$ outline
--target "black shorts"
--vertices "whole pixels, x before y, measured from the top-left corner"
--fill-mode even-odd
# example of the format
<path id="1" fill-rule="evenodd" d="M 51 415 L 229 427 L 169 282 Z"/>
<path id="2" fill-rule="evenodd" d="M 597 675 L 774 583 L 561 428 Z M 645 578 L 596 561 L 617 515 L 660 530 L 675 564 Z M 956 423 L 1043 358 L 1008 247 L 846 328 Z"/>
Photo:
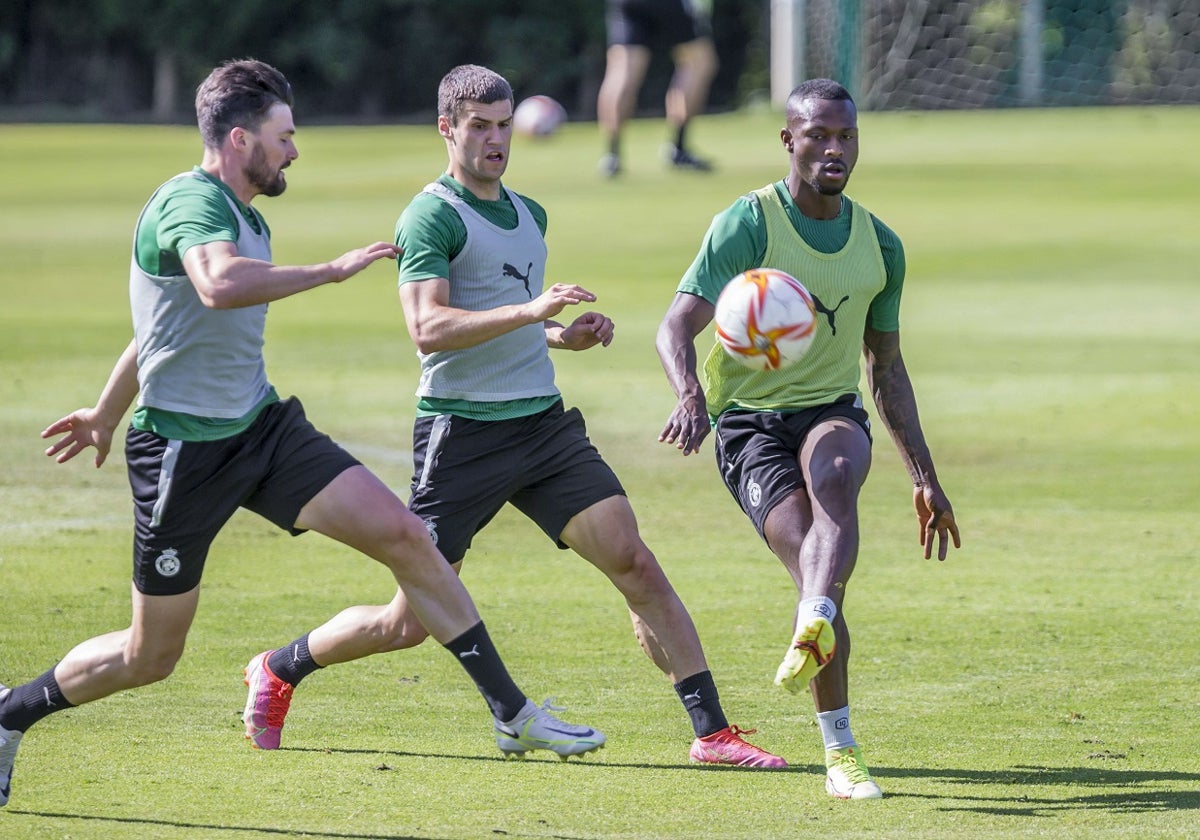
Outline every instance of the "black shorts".
<path id="1" fill-rule="evenodd" d="M 509 502 L 533 521 L 561 548 L 566 548 L 559 537 L 570 519 L 592 505 L 614 495 L 626 495 L 618 479 L 587 437 L 584 419 L 577 408 L 565 412 L 561 401 L 537 414 L 508 420 L 484 421 L 449 415 L 418 417 L 414 426 L 414 472 L 409 509 L 422 518 L 440 552 L 451 564 L 462 560 L 474 537 Z"/>
<path id="2" fill-rule="evenodd" d="M 706 15 L 694 7 L 692 0 L 608 0 L 606 14 L 608 45 L 622 45 L 669 48 L 705 37 L 711 36 L 711 26 Z"/>
<path id="3" fill-rule="evenodd" d="M 135 509 L 135 534 L 133 554 L 133 581 L 139 592 L 151 595 L 169 595 L 187 592 L 199 584 L 210 544 L 239 506 L 254 511 L 294 535 L 302 532 L 293 527 L 301 509 L 339 474 L 360 463 L 307 420 L 302 405 L 294 397 L 268 405 L 247 429 L 237 435 L 217 441 L 185 442 L 170 440 L 154 433 L 130 428 L 126 437 L 126 456 Z"/>
<path id="4" fill-rule="evenodd" d="M 848 394 L 830 404 L 792 412 L 728 411 L 719 416 L 715 428 L 715 452 L 718 466 L 726 486 L 763 537 L 766 517 L 778 503 L 805 484 L 798 462 L 798 453 L 807 435 L 817 424 L 836 417 L 845 417 L 858 423 L 870 439 L 870 422 L 859 396 Z"/>

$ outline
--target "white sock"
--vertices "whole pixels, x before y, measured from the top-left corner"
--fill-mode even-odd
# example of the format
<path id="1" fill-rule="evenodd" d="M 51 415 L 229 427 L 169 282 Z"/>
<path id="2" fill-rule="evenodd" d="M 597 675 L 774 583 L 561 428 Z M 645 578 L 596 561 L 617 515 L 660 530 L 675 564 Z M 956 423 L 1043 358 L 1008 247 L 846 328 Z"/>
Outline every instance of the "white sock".
<path id="1" fill-rule="evenodd" d="M 816 716 L 826 750 L 841 749 L 857 745 L 850 728 L 849 707 L 848 705 L 840 709 L 823 712 L 817 712 Z"/>
<path id="2" fill-rule="evenodd" d="M 837 607 L 832 600 L 827 597 L 807 598 L 800 602 L 797 614 L 797 629 L 805 626 L 815 618 L 822 618 L 832 624 L 837 614 Z"/>

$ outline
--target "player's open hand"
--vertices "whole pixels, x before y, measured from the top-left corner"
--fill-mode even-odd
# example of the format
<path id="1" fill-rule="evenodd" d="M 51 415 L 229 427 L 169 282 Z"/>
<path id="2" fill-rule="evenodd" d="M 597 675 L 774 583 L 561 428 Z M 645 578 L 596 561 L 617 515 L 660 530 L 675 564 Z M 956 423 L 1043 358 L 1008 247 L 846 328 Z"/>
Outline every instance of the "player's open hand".
<path id="1" fill-rule="evenodd" d="M 597 296 L 580 286 L 573 284 L 555 284 L 525 305 L 534 322 L 552 319 L 568 306 L 594 302 Z"/>
<path id="2" fill-rule="evenodd" d="M 939 486 L 925 484 L 914 486 L 913 499 L 920 530 L 920 540 L 926 560 L 931 558 L 935 534 L 937 538 L 938 547 L 937 558 L 943 562 L 947 556 L 949 539 L 953 539 L 954 548 L 959 548 L 961 544 L 959 532 L 951 505 Z"/>
<path id="3" fill-rule="evenodd" d="M 358 273 L 379 259 L 396 259 L 403 251 L 394 244 L 386 242 L 376 242 L 371 245 L 348 252 L 330 262 L 335 278 L 335 282 L 340 282 Z"/>
<path id="4" fill-rule="evenodd" d="M 89 446 L 94 446 L 96 450 L 94 465 L 98 468 L 104 463 L 110 450 L 114 428 L 101 420 L 95 408 L 86 408 L 77 410 L 53 423 L 41 432 L 41 437 L 45 439 L 59 435 L 63 436 L 44 451 L 47 456 L 54 457 L 57 463 L 64 463 L 72 459 Z"/>
<path id="5" fill-rule="evenodd" d="M 659 442 L 673 444 L 685 456 L 698 451 L 702 442 L 711 430 L 711 424 L 704 399 L 686 397 L 679 400 L 658 438 Z"/>
<path id="6" fill-rule="evenodd" d="M 607 347 L 613 339 L 615 326 L 612 320 L 600 313 L 590 311 L 582 314 L 568 326 L 563 328 L 560 334 L 560 346 L 565 349 L 576 350 L 585 350 L 598 344 Z"/>

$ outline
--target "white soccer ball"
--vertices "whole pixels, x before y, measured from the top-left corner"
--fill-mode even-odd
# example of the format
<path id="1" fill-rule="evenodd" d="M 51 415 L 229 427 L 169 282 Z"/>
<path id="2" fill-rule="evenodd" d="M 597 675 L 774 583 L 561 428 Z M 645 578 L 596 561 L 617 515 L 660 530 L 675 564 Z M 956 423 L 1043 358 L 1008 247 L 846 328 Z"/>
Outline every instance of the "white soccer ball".
<path id="1" fill-rule="evenodd" d="M 551 97 L 543 95 L 536 95 L 525 99 L 516 106 L 513 116 L 513 126 L 515 131 L 526 136 L 539 137 L 547 137 L 556 131 L 568 118 L 564 107 Z"/>
<path id="2" fill-rule="evenodd" d="M 739 274 L 726 285 L 719 296 L 715 309 L 716 336 L 725 351 L 744 366 L 757 370 L 779 370 L 794 364 L 807 352 L 815 336 L 817 323 L 814 302 L 809 292 L 800 282 L 785 272 L 769 268 L 757 268 Z"/>

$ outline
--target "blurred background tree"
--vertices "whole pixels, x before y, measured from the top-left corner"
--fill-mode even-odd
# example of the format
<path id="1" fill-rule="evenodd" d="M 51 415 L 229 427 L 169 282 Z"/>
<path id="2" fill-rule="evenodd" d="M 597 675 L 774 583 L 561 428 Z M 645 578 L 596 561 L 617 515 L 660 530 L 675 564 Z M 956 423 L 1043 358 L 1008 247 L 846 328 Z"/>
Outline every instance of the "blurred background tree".
<path id="1" fill-rule="evenodd" d="M 299 93 L 297 107 L 307 120 L 368 121 L 429 118 L 435 107 L 437 83 L 448 68 L 461 63 L 482 63 L 507 76 L 520 98 L 539 92 L 561 101 L 574 119 L 592 119 L 604 67 L 605 31 L 600 0 L 295 0 L 286 4 L 257 0 L 200 4 L 183 0 L 2 0 L 0 19 L 0 106 L 10 118 L 190 121 L 194 88 L 214 65 L 227 58 L 252 56 L 275 64 L 289 76 Z M 738 107 L 740 76 L 756 58 L 764 66 L 768 0 L 716 0 L 714 13 L 722 70 L 711 93 L 713 110 Z M 642 94 L 647 110 L 660 109 L 671 66 L 665 59 L 653 67 Z"/>
<path id="2" fill-rule="evenodd" d="M 77 120 L 191 122 L 193 89 L 213 66 L 225 59 L 252 56 L 275 64 L 291 78 L 298 92 L 297 110 L 306 122 L 427 121 L 434 112 L 437 82 L 449 67 L 467 62 L 489 65 L 512 81 L 518 99 L 542 93 L 561 101 L 573 120 L 592 120 L 604 67 L 605 35 L 603 0 L 238 0 L 211 0 L 0 0 L 0 120 Z M 708 100 L 711 112 L 735 109 L 770 97 L 771 14 L 785 7 L 795 11 L 798 73 L 832 76 L 848 85 L 864 109 L 911 109 L 1200 102 L 1200 0 L 712 0 L 714 37 L 721 63 Z M 652 62 L 639 102 L 641 115 L 661 115 L 672 64 L 660 53 Z"/>

